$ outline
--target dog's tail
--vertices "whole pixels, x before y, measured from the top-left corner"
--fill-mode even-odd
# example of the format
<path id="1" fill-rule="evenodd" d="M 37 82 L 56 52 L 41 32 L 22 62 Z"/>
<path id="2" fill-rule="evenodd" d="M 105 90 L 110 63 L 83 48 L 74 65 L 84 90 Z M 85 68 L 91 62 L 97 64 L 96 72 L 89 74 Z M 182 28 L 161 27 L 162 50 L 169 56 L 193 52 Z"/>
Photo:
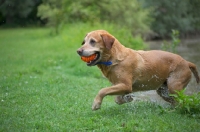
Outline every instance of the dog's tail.
<path id="1" fill-rule="evenodd" d="M 189 67 L 193 73 L 196 79 L 196 80 L 198 84 L 200 82 L 200 78 L 197 70 L 196 65 L 190 62 L 188 62 L 189 66 Z"/>

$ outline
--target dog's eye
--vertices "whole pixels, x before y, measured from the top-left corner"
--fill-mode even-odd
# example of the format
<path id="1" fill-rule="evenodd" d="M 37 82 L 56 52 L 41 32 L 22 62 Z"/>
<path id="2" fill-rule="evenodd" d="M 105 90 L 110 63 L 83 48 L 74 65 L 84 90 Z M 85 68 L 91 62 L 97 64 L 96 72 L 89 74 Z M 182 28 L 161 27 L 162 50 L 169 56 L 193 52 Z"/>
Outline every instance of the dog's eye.
<path id="1" fill-rule="evenodd" d="M 96 41 L 92 39 L 90 40 L 90 44 L 94 44 Z"/>
<path id="2" fill-rule="evenodd" d="M 83 46 L 85 43 L 85 39 L 82 43 Z"/>

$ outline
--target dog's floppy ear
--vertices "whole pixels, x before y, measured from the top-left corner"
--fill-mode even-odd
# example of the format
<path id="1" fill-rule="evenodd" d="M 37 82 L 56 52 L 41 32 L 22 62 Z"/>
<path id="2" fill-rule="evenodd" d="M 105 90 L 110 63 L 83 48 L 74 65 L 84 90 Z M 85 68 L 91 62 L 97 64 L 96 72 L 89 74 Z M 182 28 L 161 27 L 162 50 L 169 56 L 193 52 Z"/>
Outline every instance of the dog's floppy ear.
<path id="1" fill-rule="evenodd" d="M 113 44 L 115 40 L 116 39 L 112 36 L 108 34 L 101 34 L 102 39 L 107 49 L 111 49 Z"/>

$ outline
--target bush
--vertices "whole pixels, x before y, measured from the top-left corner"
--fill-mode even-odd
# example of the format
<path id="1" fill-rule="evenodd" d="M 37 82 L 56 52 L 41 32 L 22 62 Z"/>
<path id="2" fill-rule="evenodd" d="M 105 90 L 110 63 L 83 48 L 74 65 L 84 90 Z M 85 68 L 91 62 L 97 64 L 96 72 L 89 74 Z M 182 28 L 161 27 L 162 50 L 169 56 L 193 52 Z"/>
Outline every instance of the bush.
<path id="1" fill-rule="evenodd" d="M 66 40 L 68 38 L 67 42 L 73 43 L 73 41 L 76 41 L 72 39 L 75 37 L 69 37 L 72 36 L 80 36 L 80 44 L 87 33 L 91 31 L 101 29 L 106 30 L 114 36 L 124 45 L 130 48 L 136 49 L 136 50 L 140 49 L 144 49 L 145 48 L 145 44 L 141 37 L 139 36 L 133 37 L 130 30 L 126 28 L 121 28 L 120 26 L 113 24 L 109 24 L 105 22 L 106 23 L 97 23 L 92 25 L 89 23 L 81 23 L 69 24 L 64 27 L 62 32 L 64 32 L 65 33 L 67 29 L 67 32 L 71 32 L 71 34 L 70 36 L 66 36 Z M 71 38 L 70 40 L 68 39 Z"/>
<path id="2" fill-rule="evenodd" d="M 189 114 L 194 116 L 198 115 L 199 119 L 200 117 L 200 93 L 195 94 L 191 95 L 188 95 L 184 94 L 185 90 L 180 91 L 178 92 L 177 90 L 177 94 L 174 94 L 172 95 L 178 103 L 178 105 L 176 107 L 177 110 L 184 114 Z"/>

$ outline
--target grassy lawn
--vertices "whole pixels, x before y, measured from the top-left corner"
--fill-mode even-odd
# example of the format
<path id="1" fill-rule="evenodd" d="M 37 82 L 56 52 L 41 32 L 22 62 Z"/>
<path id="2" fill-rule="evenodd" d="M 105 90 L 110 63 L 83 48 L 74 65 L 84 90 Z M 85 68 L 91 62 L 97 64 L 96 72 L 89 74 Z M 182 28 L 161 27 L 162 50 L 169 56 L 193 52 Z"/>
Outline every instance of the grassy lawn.
<path id="1" fill-rule="evenodd" d="M 89 31 L 95 28 L 82 25 L 70 25 L 64 29 L 59 36 L 49 36 L 49 29 L 40 28 L 18 29 L 1 29 L 0 32 L 0 131 L 8 132 L 35 131 L 82 131 L 109 131 L 114 132 L 118 131 L 149 132 L 169 131 L 180 132 L 196 132 L 200 131 L 200 119 L 193 118 L 179 113 L 175 111 L 167 111 L 153 104 L 142 102 L 130 103 L 119 106 L 114 101 L 113 97 L 109 96 L 104 99 L 101 110 L 96 111 L 92 111 L 91 106 L 96 93 L 102 88 L 110 85 L 109 81 L 103 78 L 97 67 L 87 67 L 85 63 L 81 61 L 79 56 L 76 53 L 76 49 L 80 46 L 84 36 Z M 118 37 L 121 42 L 128 41 L 123 39 Z M 113 28 L 105 27 L 111 30 Z"/>

